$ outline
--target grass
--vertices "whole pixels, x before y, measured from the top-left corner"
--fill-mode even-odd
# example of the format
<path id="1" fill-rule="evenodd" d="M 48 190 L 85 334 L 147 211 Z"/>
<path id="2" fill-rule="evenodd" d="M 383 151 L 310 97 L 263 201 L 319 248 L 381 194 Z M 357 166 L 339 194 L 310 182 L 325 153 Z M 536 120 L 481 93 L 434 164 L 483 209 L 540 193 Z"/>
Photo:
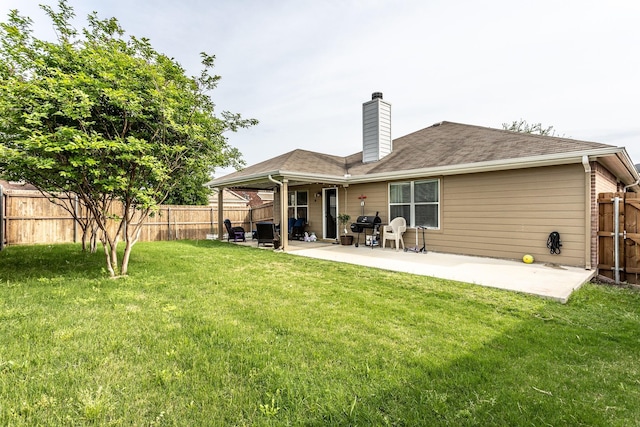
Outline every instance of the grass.
<path id="1" fill-rule="evenodd" d="M 564 305 L 539 298 L 450 281 L 357 267 L 209 241 L 150 242 L 135 245 L 128 278 L 110 280 L 102 269 L 102 255 L 83 254 L 77 245 L 7 247 L 0 255 L 0 425 L 252 425 L 256 426 L 313 425 L 470 425 L 558 425 L 619 426 L 640 425 L 640 292 L 627 288 L 585 285 Z"/>

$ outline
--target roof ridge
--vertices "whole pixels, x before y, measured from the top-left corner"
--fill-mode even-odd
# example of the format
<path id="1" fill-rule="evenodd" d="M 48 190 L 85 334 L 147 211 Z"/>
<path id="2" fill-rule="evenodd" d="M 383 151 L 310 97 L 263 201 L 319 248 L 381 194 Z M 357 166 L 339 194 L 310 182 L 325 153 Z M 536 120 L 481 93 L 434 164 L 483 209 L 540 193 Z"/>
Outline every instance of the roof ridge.
<path id="1" fill-rule="evenodd" d="M 467 127 L 503 133 L 515 134 L 526 137 L 531 137 L 539 139 L 551 139 L 568 141 L 572 141 L 584 143 L 592 143 L 602 145 L 610 146 L 612 145 L 599 142 L 563 136 L 549 135 L 544 135 L 526 132 L 514 131 L 506 129 L 497 128 L 486 126 L 478 125 L 447 121 L 443 121 L 430 126 L 433 127 L 445 124 L 457 125 Z"/>

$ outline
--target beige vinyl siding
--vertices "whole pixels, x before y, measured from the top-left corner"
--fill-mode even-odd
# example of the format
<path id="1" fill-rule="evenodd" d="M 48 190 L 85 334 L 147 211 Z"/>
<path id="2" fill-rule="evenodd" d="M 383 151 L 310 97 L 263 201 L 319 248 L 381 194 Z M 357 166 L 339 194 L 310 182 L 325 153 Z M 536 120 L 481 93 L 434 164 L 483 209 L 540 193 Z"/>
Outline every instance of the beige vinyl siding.
<path id="1" fill-rule="evenodd" d="M 520 260 L 524 254 L 532 254 L 538 262 L 549 262 L 562 265 L 585 266 L 585 172 L 581 164 L 569 165 L 440 177 L 426 177 L 419 179 L 438 179 L 440 187 L 440 230 L 425 230 L 428 249 L 433 251 Z M 359 196 L 366 195 L 364 211 L 365 215 L 372 215 L 378 212 L 384 225 L 389 222 L 389 182 L 338 187 L 339 213 L 348 212 L 353 223 L 361 213 Z M 321 199 L 314 201 L 314 193 L 321 191 L 322 185 L 313 185 L 295 189 L 300 190 L 308 188 L 310 197 L 309 206 L 310 231 L 315 231 L 318 236 L 322 235 Z M 561 255 L 550 255 L 546 245 L 548 235 L 553 231 L 559 231 L 563 245 Z M 415 245 L 416 228 L 410 228 L 404 235 L 405 244 L 409 247 Z M 422 231 L 418 231 L 419 240 L 422 245 Z"/>
<path id="2" fill-rule="evenodd" d="M 308 227 L 305 229 L 309 232 L 315 232 L 318 238 L 322 237 L 323 224 L 322 223 L 322 194 L 319 198 L 314 195 L 319 192 L 322 193 L 322 186 L 316 185 L 311 185 L 309 186 L 289 186 L 287 191 L 308 192 L 307 205 L 307 219 Z M 279 201 L 274 202 L 274 213 L 277 209 L 279 213 Z M 275 222 L 279 222 L 280 215 L 278 214 L 274 216 Z M 277 193 L 275 198 L 279 199 L 279 195 Z M 288 220 L 286 225 L 288 227 Z"/>
<path id="3" fill-rule="evenodd" d="M 436 251 L 503 258 L 519 259 L 525 254 L 530 253 L 540 262 L 552 262 L 565 265 L 584 266 L 584 222 L 585 218 L 584 171 L 581 164 L 443 177 L 441 181 L 441 231 L 426 230 L 428 248 Z M 563 244 L 561 255 L 550 255 L 546 245 L 547 237 L 551 231 L 559 231 Z"/>
<path id="4" fill-rule="evenodd" d="M 377 211 L 383 223 L 388 223 L 388 187 L 387 183 L 373 183 L 371 184 L 365 184 L 349 186 L 347 189 L 346 209 L 354 222 L 362 213 L 361 201 L 358 197 L 362 195 L 366 196 L 364 210 L 364 215 L 374 215 Z M 341 212 L 345 205 L 345 189 L 341 188 L 339 192 L 340 196 L 340 206 Z"/>
<path id="5" fill-rule="evenodd" d="M 322 238 L 323 228 L 322 205 L 323 201 L 322 190 L 322 186 L 317 185 L 306 187 L 296 187 L 297 190 L 301 190 L 308 189 L 309 194 L 308 209 L 309 214 L 307 219 L 308 223 L 307 231 L 316 233 L 317 238 Z M 315 197 L 316 193 L 320 193 L 320 197 Z"/>
<path id="6" fill-rule="evenodd" d="M 366 195 L 364 210 L 365 215 L 373 215 L 378 211 L 383 223 L 387 222 L 388 206 L 387 183 L 384 184 L 374 184 L 356 185 L 345 188 L 341 186 L 336 187 L 316 185 L 290 187 L 290 191 L 294 190 L 301 191 L 309 190 L 309 226 L 306 230 L 315 232 L 317 237 L 321 238 L 323 234 L 323 206 L 324 200 L 320 197 L 315 199 L 315 194 L 319 192 L 322 193 L 322 188 L 336 188 L 338 197 L 338 213 L 346 213 L 351 216 L 351 220 L 347 227 L 349 234 L 351 234 L 349 226 L 351 222 L 355 222 L 362 213 L 359 196 Z M 338 225 L 338 234 L 342 234 L 339 223 Z"/>
<path id="7" fill-rule="evenodd" d="M 374 215 L 378 210 L 383 222 L 387 222 L 388 204 L 387 185 L 386 184 L 369 184 L 352 186 L 345 188 L 341 186 L 329 186 L 315 185 L 290 187 L 289 191 L 309 191 L 309 215 L 308 219 L 309 225 L 307 229 L 309 232 L 313 231 L 318 238 L 322 238 L 324 217 L 322 216 L 324 199 L 322 197 L 316 198 L 315 193 L 322 193 L 323 188 L 336 188 L 338 197 L 338 213 L 348 213 L 351 217 L 351 222 L 355 222 L 361 214 L 361 208 L 359 196 L 366 195 L 364 211 L 366 215 Z M 338 233 L 343 234 L 339 227 Z M 347 230 L 349 230 L 349 224 L 347 224 Z"/>

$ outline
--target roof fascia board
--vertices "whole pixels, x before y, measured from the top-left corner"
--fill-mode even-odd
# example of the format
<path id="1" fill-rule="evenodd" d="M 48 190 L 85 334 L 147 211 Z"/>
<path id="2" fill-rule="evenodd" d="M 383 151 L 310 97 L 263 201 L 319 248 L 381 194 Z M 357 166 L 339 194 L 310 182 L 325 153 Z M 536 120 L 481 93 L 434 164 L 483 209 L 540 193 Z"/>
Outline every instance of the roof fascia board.
<path id="1" fill-rule="evenodd" d="M 337 184 L 343 184 L 349 182 L 349 177 L 342 177 L 334 175 L 318 174 L 313 174 L 290 171 L 280 171 L 277 173 L 281 176 L 290 180 L 306 181 L 311 182 L 319 182 Z"/>
<path id="2" fill-rule="evenodd" d="M 623 148 L 621 152 L 617 153 L 618 157 L 625 166 L 627 170 L 631 176 L 633 181 L 637 181 L 640 177 L 640 173 L 636 169 L 634 164 L 627 152 L 626 149 Z"/>
<path id="3" fill-rule="evenodd" d="M 267 180 L 269 176 L 276 177 L 283 179 L 310 182 L 308 183 L 319 182 L 337 184 L 343 184 L 347 182 L 348 178 L 333 175 L 304 173 L 300 172 L 274 170 L 276 171 L 263 172 L 233 179 L 212 180 L 209 186 L 216 187 L 232 187 L 240 185 L 247 185 L 251 183 L 263 182 Z"/>
<path id="4" fill-rule="evenodd" d="M 265 182 L 269 175 L 283 179 L 302 181 L 311 183 L 318 182 L 341 185 L 374 182 L 383 180 L 416 178 L 426 176 L 442 176 L 495 171 L 502 170 L 550 166 L 565 164 L 582 163 L 583 156 L 587 155 L 591 161 L 602 157 L 617 156 L 629 174 L 628 179 L 632 182 L 640 178 L 634 167 L 628 169 L 633 165 L 625 149 L 621 147 L 608 147 L 600 149 L 562 153 L 549 155 L 536 156 L 448 166 L 444 166 L 353 176 L 346 175 L 341 177 L 336 175 L 314 174 L 300 172 L 276 170 L 267 172 L 263 172 L 227 180 L 223 179 L 212 184 L 213 187 L 222 187 L 245 186 L 251 183 Z"/>
<path id="5" fill-rule="evenodd" d="M 617 178 L 622 183 L 635 191 L 640 191 L 640 188 L 637 183 L 640 182 L 640 174 L 635 169 L 635 167 L 625 150 L 615 155 L 605 156 L 601 156 L 598 158 L 591 158 L 588 160 L 597 160 L 613 173 Z"/>
<path id="6" fill-rule="evenodd" d="M 536 156 L 465 164 L 450 166 L 443 166 L 402 171 L 356 176 L 349 178 L 349 183 L 353 184 L 379 181 L 383 179 L 406 179 L 424 176 L 435 176 L 456 175 L 470 173 L 474 173 L 523 168 L 551 166 L 563 164 L 581 163 L 583 155 L 587 155 L 591 159 L 595 159 L 599 157 L 616 155 L 625 149 L 614 147 L 587 151 L 563 153 L 550 155 Z"/>
<path id="7" fill-rule="evenodd" d="M 262 172 L 241 177 L 235 178 L 225 179 L 224 177 L 219 179 L 215 179 L 209 182 L 208 186 L 216 188 L 217 187 L 230 187 L 241 184 L 243 185 L 248 184 L 254 182 L 259 182 L 269 179 L 267 178 L 269 175 L 276 176 L 280 173 L 276 170 L 277 171 Z"/>

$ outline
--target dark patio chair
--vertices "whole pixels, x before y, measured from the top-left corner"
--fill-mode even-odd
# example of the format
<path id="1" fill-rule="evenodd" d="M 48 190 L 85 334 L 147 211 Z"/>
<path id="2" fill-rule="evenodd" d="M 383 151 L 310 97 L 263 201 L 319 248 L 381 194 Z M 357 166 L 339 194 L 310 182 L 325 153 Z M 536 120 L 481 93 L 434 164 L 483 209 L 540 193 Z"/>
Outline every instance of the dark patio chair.
<path id="1" fill-rule="evenodd" d="M 233 227 L 231 226 L 231 222 L 229 219 L 225 219 L 224 224 L 227 230 L 228 236 L 228 242 L 232 237 L 234 240 L 234 242 L 242 241 L 244 242 L 246 241 L 244 228 L 239 226 Z"/>
<path id="2" fill-rule="evenodd" d="M 280 238 L 276 230 L 275 224 L 267 222 L 261 222 L 256 224 L 256 233 L 259 247 L 261 243 L 266 246 L 266 244 L 272 244 L 275 248 L 279 247 Z"/>
<path id="3" fill-rule="evenodd" d="M 303 239 L 306 225 L 306 219 L 304 218 L 298 218 L 294 223 L 292 227 L 292 229 L 290 233 L 290 239 L 294 239 L 301 240 Z"/>
<path id="4" fill-rule="evenodd" d="M 287 232 L 290 237 L 293 231 L 293 226 L 294 226 L 296 222 L 296 218 L 288 218 L 288 225 Z"/>

